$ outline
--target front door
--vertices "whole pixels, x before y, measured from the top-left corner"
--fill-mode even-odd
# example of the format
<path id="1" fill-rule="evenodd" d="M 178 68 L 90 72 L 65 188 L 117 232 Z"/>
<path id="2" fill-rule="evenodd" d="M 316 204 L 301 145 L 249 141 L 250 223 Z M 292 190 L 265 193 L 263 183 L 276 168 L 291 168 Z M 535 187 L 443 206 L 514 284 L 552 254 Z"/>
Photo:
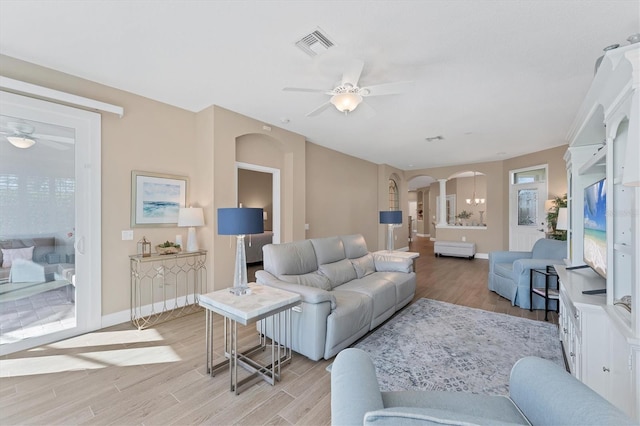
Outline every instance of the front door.
<path id="1" fill-rule="evenodd" d="M 536 241 L 545 237 L 546 227 L 546 213 L 544 209 L 544 205 L 547 198 L 547 165 L 526 169 L 514 170 L 510 172 L 509 223 L 509 251 L 530 251 Z"/>

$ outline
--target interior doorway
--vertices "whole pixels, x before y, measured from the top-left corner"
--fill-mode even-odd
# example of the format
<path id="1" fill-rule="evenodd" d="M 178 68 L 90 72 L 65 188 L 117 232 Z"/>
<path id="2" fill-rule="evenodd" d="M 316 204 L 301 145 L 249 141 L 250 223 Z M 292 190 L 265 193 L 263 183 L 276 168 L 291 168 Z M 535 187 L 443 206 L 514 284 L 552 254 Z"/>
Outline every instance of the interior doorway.
<path id="1" fill-rule="evenodd" d="M 240 170 L 252 171 L 262 173 L 269 176 L 271 180 L 271 193 L 270 208 L 264 210 L 268 212 L 265 218 L 265 228 L 273 232 L 273 243 L 280 243 L 281 239 L 280 226 L 281 228 L 281 211 L 280 202 L 281 198 L 280 187 L 280 170 L 275 168 L 240 162 L 236 162 L 236 179 L 238 191 L 237 198 L 238 203 L 242 202 L 245 207 L 257 207 L 264 208 L 266 205 L 258 205 L 251 202 L 243 201 L 241 198 L 239 180 Z M 257 204 L 264 203 L 261 201 Z M 269 216 L 269 209 L 271 213 Z"/>

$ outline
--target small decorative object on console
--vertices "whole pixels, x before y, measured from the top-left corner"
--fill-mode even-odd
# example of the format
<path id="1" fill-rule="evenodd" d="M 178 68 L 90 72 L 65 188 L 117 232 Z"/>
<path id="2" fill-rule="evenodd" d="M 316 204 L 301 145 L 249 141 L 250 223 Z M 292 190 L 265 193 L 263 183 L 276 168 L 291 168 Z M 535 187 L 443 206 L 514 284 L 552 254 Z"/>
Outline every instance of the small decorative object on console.
<path id="1" fill-rule="evenodd" d="M 167 241 L 161 244 L 156 246 L 156 250 L 160 255 L 173 254 L 179 253 L 181 250 L 181 246 L 178 244 L 171 242 L 167 240 Z"/>
<path id="2" fill-rule="evenodd" d="M 142 257 L 150 257 L 151 255 L 151 243 L 143 236 L 142 240 L 138 241 L 137 246 L 138 244 L 138 254 Z"/>

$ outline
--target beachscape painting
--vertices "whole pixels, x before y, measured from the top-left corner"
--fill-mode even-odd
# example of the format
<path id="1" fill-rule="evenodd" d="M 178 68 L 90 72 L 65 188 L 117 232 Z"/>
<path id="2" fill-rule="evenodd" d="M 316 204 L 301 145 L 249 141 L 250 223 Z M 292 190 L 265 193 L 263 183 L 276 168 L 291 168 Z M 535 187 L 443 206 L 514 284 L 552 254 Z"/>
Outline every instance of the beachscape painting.
<path id="1" fill-rule="evenodd" d="M 136 174 L 132 178 L 132 202 L 135 207 L 132 217 L 132 226 L 173 226 L 177 225 L 179 209 L 186 206 L 186 190 L 187 178 L 149 173 L 139 172 L 133 172 Z"/>
<path id="2" fill-rule="evenodd" d="M 606 229 L 606 180 L 603 179 L 585 188 L 584 193 L 584 261 L 596 271 L 600 275 L 606 278 L 607 268 L 607 252 Z"/>

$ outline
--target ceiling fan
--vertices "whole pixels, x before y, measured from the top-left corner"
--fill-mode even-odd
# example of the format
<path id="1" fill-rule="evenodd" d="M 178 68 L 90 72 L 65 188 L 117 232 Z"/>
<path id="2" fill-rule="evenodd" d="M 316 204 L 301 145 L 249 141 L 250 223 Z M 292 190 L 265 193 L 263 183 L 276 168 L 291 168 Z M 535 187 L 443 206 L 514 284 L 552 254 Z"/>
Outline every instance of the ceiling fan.
<path id="1" fill-rule="evenodd" d="M 49 147 L 59 150 L 68 150 L 75 142 L 74 138 L 60 136 L 39 134 L 35 133 L 35 126 L 26 122 L 10 121 L 0 128 L 0 134 L 5 135 L 5 138 L 13 145 L 18 148 L 26 149 L 31 147 L 37 142 Z"/>
<path id="2" fill-rule="evenodd" d="M 364 61 L 357 59 L 353 59 L 343 73 L 341 83 L 330 90 L 302 88 L 288 87 L 284 87 L 284 91 L 323 93 L 331 96 L 330 100 L 305 115 L 311 117 L 319 114 L 332 105 L 339 111 L 347 114 L 354 111 L 360 104 L 369 116 L 375 114 L 375 110 L 370 106 L 362 101 L 366 97 L 399 94 L 405 92 L 414 83 L 409 81 L 388 83 L 362 87 L 357 86 L 364 66 Z"/>

